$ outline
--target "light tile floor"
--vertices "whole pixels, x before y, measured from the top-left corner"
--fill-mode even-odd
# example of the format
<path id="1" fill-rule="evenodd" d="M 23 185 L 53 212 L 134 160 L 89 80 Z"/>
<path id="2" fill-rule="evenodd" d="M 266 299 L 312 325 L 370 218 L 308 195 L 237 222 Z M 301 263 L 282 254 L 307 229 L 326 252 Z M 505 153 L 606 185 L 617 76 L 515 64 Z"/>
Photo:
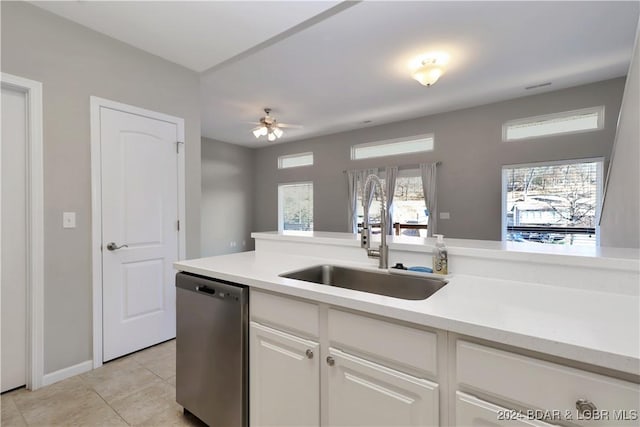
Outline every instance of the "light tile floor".
<path id="1" fill-rule="evenodd" d="M 191 416 L 185 416 L 181 406 L 176 403 L 175 394 L 175 339 L 107 363 L 100 368 L 59 382 L 32 392 L 24 389 L 20 389 L 1 395 L 1 427 L 21 426 L 201 426 L 200 421 Z"/>

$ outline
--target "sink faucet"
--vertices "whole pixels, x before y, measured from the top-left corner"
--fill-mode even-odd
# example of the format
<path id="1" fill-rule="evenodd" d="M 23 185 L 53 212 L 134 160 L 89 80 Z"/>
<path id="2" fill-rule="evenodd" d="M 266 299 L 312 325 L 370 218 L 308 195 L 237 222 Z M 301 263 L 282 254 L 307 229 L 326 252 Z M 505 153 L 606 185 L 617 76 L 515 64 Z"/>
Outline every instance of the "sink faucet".
<path id="1" fill-rule="evenodd" d="M 367 250 L 367 255 L 371 258 L 379 258 L 379 268 L 384 269 L 388 268 L 388 258 L 387 231 L 387 223 L 386 200 L 382 184 L 379 178 L 376 175 L 372 174 L 366 178 L 363 191 L 364 209 L 363 227 L 361 234 L 361 247 Z M 371 232 L 369 222 L 369 211 L 368 196 L 371 191 L 371 185 L 374 185 L 379 191 L 381 198 L 380 221 L 381 219 L 381 243 L 377 251 L 370 248 Z"/>

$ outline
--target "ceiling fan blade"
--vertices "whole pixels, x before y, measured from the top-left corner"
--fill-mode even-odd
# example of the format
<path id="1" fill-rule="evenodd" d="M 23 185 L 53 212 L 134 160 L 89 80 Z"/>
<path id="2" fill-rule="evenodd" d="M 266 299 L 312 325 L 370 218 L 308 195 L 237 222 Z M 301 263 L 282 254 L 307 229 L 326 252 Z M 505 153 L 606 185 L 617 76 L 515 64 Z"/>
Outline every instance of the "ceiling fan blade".
<path id="1" fill-rule="evenodd" d="M 298 125 L 282 123 L 278 123 L 278 126 L 282 128 L 300 129 L 304 127 L 302 125 Z"/>

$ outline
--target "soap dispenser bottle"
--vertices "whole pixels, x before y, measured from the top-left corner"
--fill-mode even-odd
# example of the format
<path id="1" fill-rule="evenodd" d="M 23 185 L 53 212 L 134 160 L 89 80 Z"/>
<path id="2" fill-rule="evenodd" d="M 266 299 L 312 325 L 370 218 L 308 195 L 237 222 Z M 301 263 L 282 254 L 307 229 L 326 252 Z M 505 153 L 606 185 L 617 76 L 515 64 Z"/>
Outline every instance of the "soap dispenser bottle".
<path id="1" fill-rule="evenodd" d="M 433 235 L 437 238 L 433 254 L 433 273 L 440 274 L 444 275 L 448 274 L 448 252 L 443 239 L 444 236 L 440 234 Z"/>

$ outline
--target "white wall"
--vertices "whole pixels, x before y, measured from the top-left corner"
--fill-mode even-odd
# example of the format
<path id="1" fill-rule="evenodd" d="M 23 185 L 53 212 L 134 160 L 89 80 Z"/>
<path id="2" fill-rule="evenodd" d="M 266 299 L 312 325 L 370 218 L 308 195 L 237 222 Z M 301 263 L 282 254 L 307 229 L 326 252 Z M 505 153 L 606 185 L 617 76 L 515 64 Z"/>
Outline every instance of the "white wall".
<path id="1" fill-rule="evenodd" d="M 250 236 L 252 229 L 254 150 L 248 148 L 209 139 L 202 138 L 202 165 L 201 254 L 204 257 L 250 250 L 254 247 L 253 240 Z"/>
<path id="2" fill-rule="evenodd" d="M 601 220 L 601 246 L 640 248 L 640 100 L 640 26 L 624 93 L 619 122 L 612 158 L 609 178 Z"/>

